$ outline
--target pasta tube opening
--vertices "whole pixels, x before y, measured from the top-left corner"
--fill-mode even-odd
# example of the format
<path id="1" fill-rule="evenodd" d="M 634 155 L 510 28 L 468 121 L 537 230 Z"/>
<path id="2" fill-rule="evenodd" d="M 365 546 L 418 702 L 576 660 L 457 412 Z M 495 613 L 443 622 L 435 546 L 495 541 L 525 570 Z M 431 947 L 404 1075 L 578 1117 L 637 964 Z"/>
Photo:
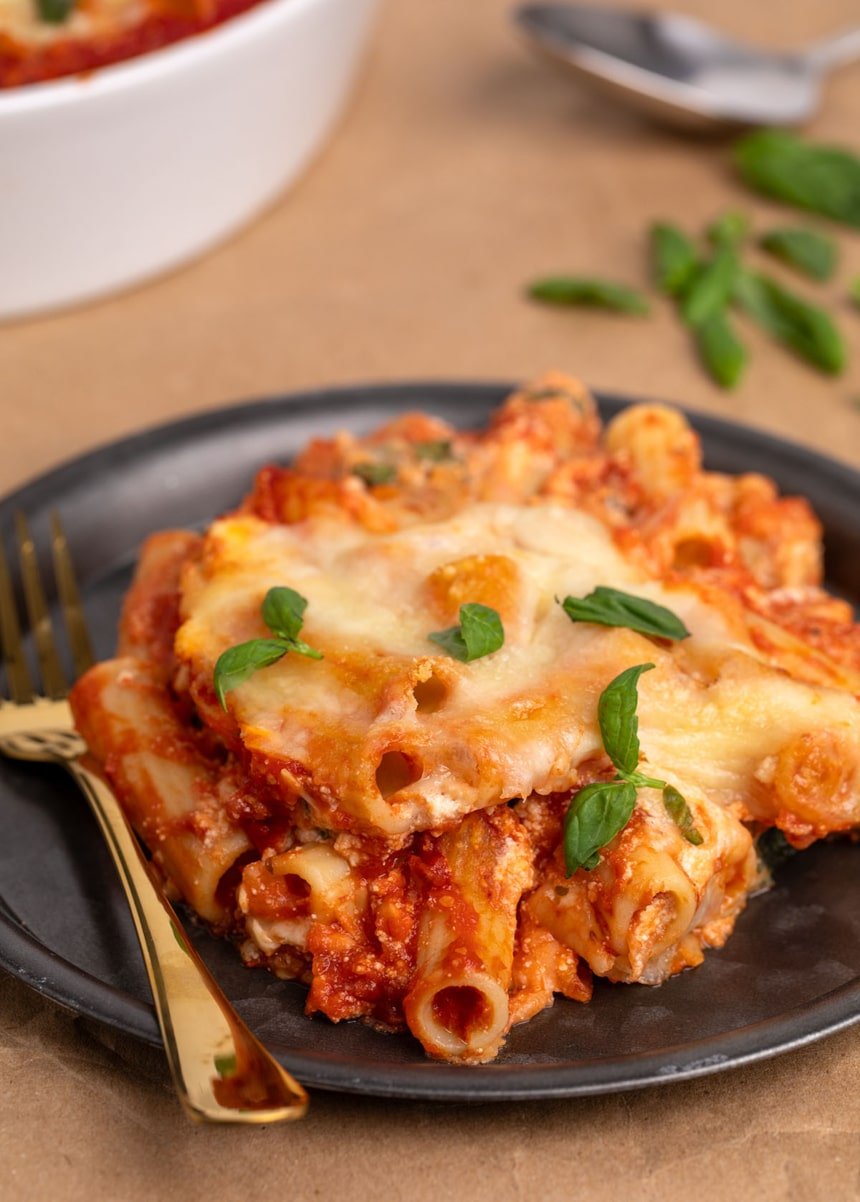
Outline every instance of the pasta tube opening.
<path id="1" fill-rule="evenodd" d="M 432 1055 L 454 1060 L 464 1060 L 478 1063 L 494 1058 L 508 1027 L 509 1007 L 507 990 L 487 973 L 471 972 L 461 979 L 452 981 L 442 972 L 437 979 L 428 980 L 407 998 L 405 1006 L 409 1025 Z"/>

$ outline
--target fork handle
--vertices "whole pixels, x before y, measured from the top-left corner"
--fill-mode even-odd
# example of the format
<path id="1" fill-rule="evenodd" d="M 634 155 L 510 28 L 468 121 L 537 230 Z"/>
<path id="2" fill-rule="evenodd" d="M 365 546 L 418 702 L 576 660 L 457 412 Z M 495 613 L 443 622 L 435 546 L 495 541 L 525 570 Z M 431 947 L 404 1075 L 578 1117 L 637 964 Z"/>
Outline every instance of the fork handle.
<path id="1" fill-rule="evenodd" d="M 116 798 L 106 783 L 79 760 L 66 760 L 65 765 L 83 791 L 97 819 L 119 874 L 137 931 L 170 1069 L 181 1101 L 191 1118 L 202 1122 L 267 1123 L 300 1118 L 309 1103 L 305 1090 L 276 1062 L 239 1018 L 189 941 L 171 905 L 156 884 L 136 838 Z"/>

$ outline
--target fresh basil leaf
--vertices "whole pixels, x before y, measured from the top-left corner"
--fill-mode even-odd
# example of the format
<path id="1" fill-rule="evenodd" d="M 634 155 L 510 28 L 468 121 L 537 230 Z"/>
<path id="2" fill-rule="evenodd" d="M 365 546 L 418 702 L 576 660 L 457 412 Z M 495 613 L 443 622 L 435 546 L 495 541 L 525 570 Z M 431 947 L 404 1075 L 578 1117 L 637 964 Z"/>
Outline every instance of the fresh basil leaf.
<path id="1" fill-rule="evenodd" d="M 725 309 L 731 296 L 739 267 L 738 257 L 732 245 L 719 246 L 710 260 L 697 273 L 684 292 L 681 309 L 684 320 L 694 328 L 702 324 L 715 313 Z"/>
<path id="2" fill-rule="evenodd" d="M 390 464 L 368 461 L 353 465 L 352 474 L 358 476 L 369 486 L 375 486 L 390 483 L 396 479 L 397 473 L 396 468 Z"/>
<path id="3" fill-rule="evenodd" d="M 633 785 L 637 788 L 654 788 L 662 791 L 666 786 L 666 782 L 662 780 L 650 777 L 641 773 L 637 771 L 623 773 L 623 778 Z"/>
<path id="4" fill-rule="evenodd" d="M 462 635 L 471 660 L 485 656 L 501 648 L 504 643 L 504 630 L 500 615 L 495 609 L 478 603 L 468 603 L 460 606 L 460 622 Z"/>
<path id="5" fill-rule="evenodd" d="M 598 279 L 568 276 L 547 277 L 530 285 L 528 292 L 532 298 L 546 303 L 565 306 L 586 306 L 602 308 L 634 315 L 647 315 L 650 311 L 649 302 L 641 293 L 625 285 Z"/>
<path id="6" fill-rule="evenodd" d="M 428 638 L 442 647 L 453 657 L 464 662 L 469 662 L 485 656 L 501 648 L 504 643 L 504 631 L 501 619 L 496 610 L 478 603 L 465 603 L 459 610 L 460 624 L 442 631 L 429 634 Z"/>
<path id="7" fill-rule="evenodd" d="M 266 625 L 275 635 L 287 640 L 294 640 L 303 626 L 303 616 L 308 604 L 307 599 L 290 587 L 284 586 L 269 588 L 262 605 L 262 616 Z"/>
<path id="8" fill-rule="evenodd" d="M 441 462 L 453 459 L 452 444 L 451 439 L 440 439 L 421 442 L 416 442 L 413 446 L 414 452 L 419 459 L 431 462 Z"/>
<path id="9" fill-rule="evenodd" d="M 860 276 L 853 278 L 849 287 L 849 292 L 852 299 L 856 305 L 860 306 Z"/>
<path id="10" fill-rule="evenodd" d="M 281 659 L 289 649 L 283 640 L 254 639 L 229 648 L 220 655 L 216 663 L 214 673 L 214 689 L 221 706 L 226 710 L 226 693 L 237 687 L 259 669 L 270 665 Z"/>
<path id="11" fill-rule="evenodd" d="M 786 264 L 815 280 L 826 281 L 832 277 L 837 264 L 837 246 L 832 238 L 816 230 L 805 228 L 778 228 L 765 233 L 760 240 L 761 247 Z"/>
<path id="12" fill-rule="evenodd" d="M 746 214 L 735 211 L 730 211 L 721 215 L 708 227 L 707 234 L 709 240 L 714 247 L 720 247 L 724 246 L 737 247 L 742 243 L 749 229 L 749 219 Z"/>
<path id="13" fill-rule="evenodd" d="M 599 853 L 627 824 L 635 808 L 637 790 L 627 781 L 596 782 L 586 786 L 573 796 L 564 820 L 563 842 L 566 872 L 569 877 L 580 868 L 593 869 L 600 861 Z"/>
<path id="14" fill-rule="evenodd" d="M 464 662 L 468 662 L 468 651 L 459 625 L 457 625 L 438 632 L 433 632 L 428 635 L 428 639 L 439 645 L 450 655 L 454 658 Z"/>
<path id="15" fill-rule="evenodd" d="M 62 24 L 69 18 L 75 6 L 76 0 L 37 0 L 37 8 L 42 21 L 52 24 Z"/>
<path id="16" fill-rule="evenodd" d="M 667 223 L 655 223 L 651 229 L 651 244 L 654 273 L 657 285 L 663 293 L 674 296 L 680 295 L 685 289 L 696 272 L 698 264 L 698 258 L 693 244 L 680 229 Z"/>
<path id="17" fill-rule="evenodd" d="M 847 150 L 808 142 L 787 131 L 759 130 L 745 137 L 735 146 L 735 159 L 743 179 L 752 187 L 763 193 L 804 209 L 820 213 L 853 226 L 860 227 L 860 158 Z"/>
<path id="18" fill-rule="evenodd" d="M 718 309 L 698 325 L 695 330 L 696 342 L 702 362 L 713 379 L 723 388 L 730 389 L 734 388 L 741 378 L 747 363 L 747 350 L 737 336 L 725 312 Z"/>
<path id="19" fill-rule="evenodd" d="M 563 610 L 573 622 L 587 622 L 610 627 L 623 627 L 649 636 L 680 640 L 690 637 L 690 633 L 678 617 L 669 609 L 648 600 L 606 586 L 599 586 L 581 600 L 568 595 L 562 604 Z"/>
<path id="20" fill-rule="evenodd" d="M 827 313 L 792 293 L 765 275 L 740 271 L 734 283 L 734 298 L 749 315 L 773 337 L 787 346 L 800 356 L 827 373 L 839 374 L 845 366 L 846 352 L 842 337 Z"/>
<path id="21" fill-rule="evenodd" d="M 601 694 L 598 705 L 598 719 L 605 751 L 616 768 L 623 775 L 634 773 L 638 767 L 640 751 L 637 710 L 638 700 L 637 682 L 643 673 L 656 667 L 652 662 L 631 667 L 614 678 Z"/>
<path id="22" fill-rule="evenodd" d="M 322 660 L 324 657 L 323 653 L 299 639 L 290 639 L 285 641 L 286 649 L 315 660 Z"/>
<path id="23" fill-rule="evenodd" d="M 702 836 L 694 824 L 693 815 L 683 795 L 670 784 L 665 784 L 663 790 L 663 800 L 665 808 L 683 836 L 691 845 L 698 846 L 704 842 Z"/>

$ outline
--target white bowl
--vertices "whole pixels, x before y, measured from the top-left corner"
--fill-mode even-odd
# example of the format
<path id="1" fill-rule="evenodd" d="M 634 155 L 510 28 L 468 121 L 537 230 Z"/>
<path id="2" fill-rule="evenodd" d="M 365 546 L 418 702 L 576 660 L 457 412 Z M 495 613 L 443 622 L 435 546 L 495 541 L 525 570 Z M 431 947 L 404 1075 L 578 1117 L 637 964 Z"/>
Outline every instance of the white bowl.
<path id="1" fill-rule="evenodd" d="M 0 318 L 18 317 L 98 297 L 143 280 L 202 253 L 253 217 L 298 175 L 331 129 L 352 81 L 378 0 L 264 0 L 257 6 L 206 33 L 84 76 L 0 91 Z"/>

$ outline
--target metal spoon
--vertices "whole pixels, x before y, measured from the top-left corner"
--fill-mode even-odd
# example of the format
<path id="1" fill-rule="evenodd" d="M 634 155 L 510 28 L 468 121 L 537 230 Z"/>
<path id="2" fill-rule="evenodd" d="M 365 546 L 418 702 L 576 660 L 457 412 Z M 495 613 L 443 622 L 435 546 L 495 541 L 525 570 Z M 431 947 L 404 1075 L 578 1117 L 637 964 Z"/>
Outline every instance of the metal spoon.
<path id="1" fill-rule="evenodd" d="M 515 9 L 512 19 L 531 45 L 558 63 L 609 89 L 618 97 L 661 120 L 688 129 L 728 129 L 752 125 L 785 126 L 799 124 L 812 115 L 818 105 L 822 80 L 829 70 L 860 58 L 860 26 L 846 30 L 794 53 L 767 53 L 727 38 L 700 21 L 680 14 L 635 12 L 573 4 L 528 4 Z"/>

